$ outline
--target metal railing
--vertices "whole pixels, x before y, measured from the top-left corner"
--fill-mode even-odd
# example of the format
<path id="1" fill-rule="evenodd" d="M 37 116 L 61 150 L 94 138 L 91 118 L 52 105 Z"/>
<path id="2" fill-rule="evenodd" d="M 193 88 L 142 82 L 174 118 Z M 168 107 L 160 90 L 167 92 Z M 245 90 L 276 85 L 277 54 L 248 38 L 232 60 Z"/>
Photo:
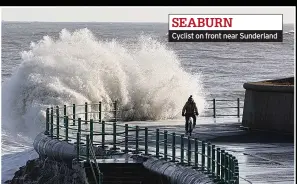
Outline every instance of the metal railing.
<path id="1" fill-rule="evenodd" d="M 93 177 L 95 181 L 96 184 L 102 184 L 103 182 L 103 175 L 100 170 L 96 158 L 95 152 L 93 148 L 93 144 L 91 139 L 90 141 L 89 135 L 86 135 L 86 153 L 86 157 L 85 157 L 89 164 L 92 171 Z M 93 166 L 92 160 L 95 164 L 95 167 L 94 169 Z M 98 178 L 95 172 L 95 169 L 98 175 Z M 77 135 L 77 137 L 80 137 L 80 135 Z M 79 149 L 79 146 L 77 146 L 77 149 Z M 80 132 L 76 133 L 79 134 L 79 133 Z M 90 159 L 91 157 L 91 161 Z M 78 152 L 79 154 L 79 151 Z"/>
<path id="2" fill-rule="evenodd" d="M 96 172 L 101 176 L 100 170 L 96 161 L 97 156 L 94 151 L 93 147 L 100 147 L 105 150 L 109 150 L 109 154 L 123 154 L 127 153 L 140 154 L 151 156 L 170 161 L 199 170 L 208 174 L 216 181 L 235 184 L 239 183 L 239 173 L 238 160 L 228 152 L 217 147 L 209 142 L 202 141 L 174 133 L 170 133 L 166 130 L 151 130 L 146 127 L 132 126 L 118 122 L 117 112 L 119 112 L 117 102 L 113 103 L 113 109 L 109 111 L 103 111 L 101 102 L 94 104 L 75 105 L 68 107 L 64 104 L 63 115 L 59 115 L 60 109 L 58 106 L 54 108 L 47 108 L 46 113 L 46 129 L 45 134 L 53 138 L 75 144 L 77 149 L 77 159 L 80 160 L 84 159 L 90 161 L 90 153 L 96 167 Z M 113 118 L 108 116 L 105 121 L 103 112 L 109 114 L 113 114 Z M 83 112 L 77 111 L 78 106 L 84 107 Z M 72 114 L 67 114 L 67 108 L 72 108 Z M 87 149 L 85 153 L 80 150 L 83 145 Z M 97 108 L 99 111 L 92 111 Z M 101 182 L 95 178 L 98 183 Z M 95 173 L 94 167 L 92 172 Z M 61 125 L 60 121 L 64 121 Z M 213 109 L 216 109 L 215 104 Z M 93 108 L 88 108 L 90 106 Z"/>
<path id="3" fill-rule="evenodd" d="M 209 107 L 205 109 L 212 110 L 212 117 L 214 118 L 222 116 L 235 116 L 239 118 L 242 114 L 243 105 L 240 103 L 243 103 L 244 102 L 240 100 L 240 98 L 235 99 L 237 100 L 229 99 L 216 99 L 208 100 L 206 101 L 211 102 L 212 107 Z M 236 109 L 236 113 L 235 111 L 234 114 L 226 114 L 220 113 L 222 114 L 217 114 L 217 111 L 222 109 Z M 222 107 L 220 103 L 221 102 L 231 102 L 231 104 L 227 104 L 227 106 L 224 104 Z M 204 117 L 210 117 L 210 115 L 204 115 Z M 236 103 L 236 104 L 233 103 L 237 102 Z"/>

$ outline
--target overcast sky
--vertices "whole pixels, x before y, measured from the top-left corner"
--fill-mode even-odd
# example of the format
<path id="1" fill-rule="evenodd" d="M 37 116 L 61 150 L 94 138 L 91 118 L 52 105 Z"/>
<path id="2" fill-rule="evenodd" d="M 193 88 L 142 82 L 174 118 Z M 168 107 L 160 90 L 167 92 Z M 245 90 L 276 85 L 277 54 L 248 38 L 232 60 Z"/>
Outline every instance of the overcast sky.
<path id="1" fill-rule="evenodd" d="M 7 21 L 26 21 L 61 22 L 168 22 L 168 14 L 283 14 L 284 23 L 295 23 L 295 7 L 224 7 L 168 7 L 164 6 L 162 7 L 24 7 L 2 7 L 2 20 Z"/>

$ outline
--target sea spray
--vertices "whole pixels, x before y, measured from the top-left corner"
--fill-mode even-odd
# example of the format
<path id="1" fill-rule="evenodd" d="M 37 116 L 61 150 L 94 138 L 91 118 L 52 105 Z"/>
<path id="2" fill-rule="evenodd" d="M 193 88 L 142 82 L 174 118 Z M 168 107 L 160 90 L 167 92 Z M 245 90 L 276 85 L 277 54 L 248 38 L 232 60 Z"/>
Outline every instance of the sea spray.
<path id="1" fill-rule="evenodd" d="M 200 112 L 203 111 L 205 100 L 200 75 L 192 75 L 186 72 L 181 66 L 180 60 L 177 55 L 164 44 L 147 36 L 140 36 L 136 43 L 121 43 L 115 40 L 109 41 L 97 40 L 93 34 L 87 29 L 82 29 L 70 32 L 64 28 L 56 40 L 48 36 L 36 43 L 31 43 L 30 50 L 21 53 L 22 63 L 9 80 L 5 81 L 2 85 L 2 127 L 11 131 L 24 133 L 31 136 L 37 135 L 44 127 L 45 108 L 58 105 L 66 105 L 102 102 L 104 110 L 111 110 L 111 101 L 118 100 L 123 120 L 157 120 L 181 117 L 181 109 L 189 96 L 193 95 Z"/>

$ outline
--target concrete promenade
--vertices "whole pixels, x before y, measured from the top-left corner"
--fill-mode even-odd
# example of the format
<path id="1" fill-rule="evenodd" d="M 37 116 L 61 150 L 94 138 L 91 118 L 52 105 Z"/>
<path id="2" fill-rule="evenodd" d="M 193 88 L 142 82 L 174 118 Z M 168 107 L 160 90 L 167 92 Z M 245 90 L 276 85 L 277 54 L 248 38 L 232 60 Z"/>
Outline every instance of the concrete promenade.
<path id="1" fill-rule="evenodd" d="M 241 127 L 240 119 L 232 117 L 217 118 L 207 117 L 197 117 L 197 124 L 192 135 L 192 138 L 197 138 L 202 141 L 208 141 L 233 155 L 238 159 L 239 169 L 240 184 L 248 184 L 252 183 L 263 184 L 294 184 L 294 136 L 283 135 L 273 132 L 248 132 Z M 184 119 L 178 120 L 150 121 L 143 121 L 117 122 L 118 125 L 123 127 L 125 123 L 132 127 L 139 126 L 139 128 L 146 127 L 154 132 L 157 128 L 162 132 L 165 130 L 179 134 L 184 134 Z M 69 132 L 69 137 L 72 136 L 68 142 L 73 143 L 76 141 L 75 136 L 77 134 Z M 94 122 L 94 132 L 100 132 L 102 127 L 98 124 Z M 106 135 L 106 146 L 112 142 L 112 135 Z M 81 126 L 82 130 L 89 130 L 89 124 L 82 124 Z M 112 123 L 106 127 L 106 130 L 110 132 L 112 131 Z M 155 144 L 149 144 L 149 149 L 154 149 Z M 120 127 L 119 132 L 123 131 L 124 129 Z M 63 130 L 59 132 L 63 135 Z M 93 138 L 95 140 L 101 136 Z M 149 137 L 153 139 L 155 136 Z M 176 142 L 177 145 L 181 143 Z"/>
<path id="2" fill-rule="evenodd" d="M 270 183 L 277 184 L 294 184 L 294 137 L 285 135 L 280 135 L 276 133 L 267 133 L 261 132 L 249 133 L 241 128 L 241 124 L 237 118 L 201 118 L 197 117 L 197 125 L 193 133 L 192 137 L 196 137 L 202 140 L 207 140 L 231 153 L 233 155 L 239 160 L 239 168 L 240 184 L 247 184 L 253 183 L 262 184 L 266 184 Z M 144 123 L 142 122 L 128 122 L 129 125 L 145 126 L 152 129 L 157 128 L 161 130 L 167 130 L 171 132 L 182 133 L 184 132 L 184 127 L 181 122 L 182 121 L 171 121 L 149 122 Z"/>

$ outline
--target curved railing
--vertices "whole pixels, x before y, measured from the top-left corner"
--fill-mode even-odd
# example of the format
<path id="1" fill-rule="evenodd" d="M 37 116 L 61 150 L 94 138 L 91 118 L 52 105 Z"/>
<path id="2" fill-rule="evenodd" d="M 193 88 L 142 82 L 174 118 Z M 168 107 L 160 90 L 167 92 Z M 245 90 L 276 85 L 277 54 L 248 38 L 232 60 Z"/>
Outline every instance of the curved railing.
<path id="1" fill-rule="evenodd" d="M 89 161 L 90 153 L 94 153 L 90 147 L 100 147 L 106 150 L 106 155 L 123 154 L 128 153 L 148 155 L 174 162 L 191 167 L 209 174 L 216 181 L 226 183 L 239 183 L 239 175 L 238 160 L 228 152 L 214 145 L 209 142 L 201 141 L 196 138 L 187 137 L 165 130 L 156 129 L 154 130 L 147 127 L 135 126 L 130 126 L 121 121 L 118 115 L 119 110 L 116 100 L 112 106 L 107 103 L 108 107 L 114 107 L 109 110 L 103 110 L 101 101 L 97 104 L 90 104 L 67 106 L 65 104 L 63 108 L 55 107 L 47 108 L 46 113 L 46 129 L 45 134 L 53 138 L 68 142 L 76 145 L 77 151 L 77 160 L 84 160 Z M 83 107 L 82 113 L 77 107 Z M 68 113 L 68 108 L 72 108 L 72 112 Z M 83 153 L 81 150 L 87 150 Z"/>

